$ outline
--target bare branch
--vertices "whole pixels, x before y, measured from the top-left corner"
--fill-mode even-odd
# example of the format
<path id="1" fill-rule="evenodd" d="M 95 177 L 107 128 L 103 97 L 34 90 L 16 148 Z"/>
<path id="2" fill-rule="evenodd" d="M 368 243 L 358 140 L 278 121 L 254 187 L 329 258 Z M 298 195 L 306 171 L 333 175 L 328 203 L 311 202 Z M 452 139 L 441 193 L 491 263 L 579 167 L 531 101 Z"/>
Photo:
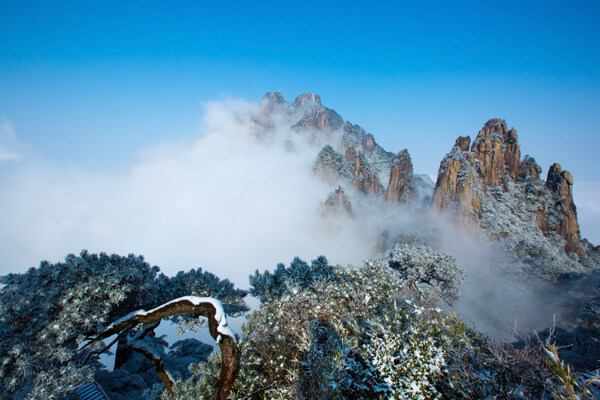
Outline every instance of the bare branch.
<path id="1" fill-rule="evenodd" d="M 164 363 L 161 357 L 156 354 L 143 340 L 137 340 L 129 343 L 128 344 L 132 349 L 144 355 L 151 363 L 155 369 L 159 377 L 167 389 L 173 394 L 174 380 L 168 372 Z"/>

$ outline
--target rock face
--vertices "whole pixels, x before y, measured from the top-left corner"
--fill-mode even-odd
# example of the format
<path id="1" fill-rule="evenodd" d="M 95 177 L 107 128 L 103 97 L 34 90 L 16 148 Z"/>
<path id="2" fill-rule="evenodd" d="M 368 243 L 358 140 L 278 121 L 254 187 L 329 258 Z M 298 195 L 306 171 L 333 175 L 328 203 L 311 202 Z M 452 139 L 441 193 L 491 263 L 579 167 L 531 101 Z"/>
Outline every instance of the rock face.
<path id="1" fill-rule="evenodd" d="M 360 126 L 345 122 L 342 127 L 342 135 L 336 150 L 331 144 L 324 146 L 320 152 L 313 167 L 315 173 L 327 182 L 332 183 L 349 184 L 363 194 L 370 194 L 381 195 L 386 191 L 382 183 L 388 181 L 394 157 L 392 153 L 387 152 L 375 142 L 373 135 L 366 133 Z"/>
<path id="2" fill-rule="evenodd" d="M 309 142 L 323 144 L 331 141 L 331 134 L 342 127 L 344 121 L 335 111 L 322 106 L 320 97 L 312 93 L 305 93 L 298 96 L 291 104 L 286 102 L 281 92 L 268 92 L 263 97 L 257 114 L 252 117 L 251 133 L 255 136 L 260 137 L 275 130 L 277 124 L 283 121 L 285 130 L 291 127 L 296 131 L 308 137 Z"/>
<path id="3" fill-rule="evenodd" d="M 474 170 L 475 159 L 472 153 L 460 149 L 465 148 L 464 141 L 459 138 L 449 154 L 445 156 L 440 165 L 433 196 L 431 210 L 435 213 L 452 207 L 457 212 L 457 217 L 463 222 L 469 223 L 475 222 L 481 211 L 481 204 L 480 197 L 478 193 L 478 182 L 475 169 Z"/>
<path id="4" fill-rule="evenodd" d="M 277 92 L 268 92 L 264 95 L 262 100 L 261 103 L 261 107 L 271 107 L 274 105 L 281 105 L 285 103 L 284 97 L 283 96 L 281 92 L 275 91 Z"/>
<path id="5" fill-rule="evenodd" d="M 502 120 L 496 119 L 490 119 L 483 127 L 474 141 L 471 147 L 471 151 L 475 158 L 480 162 L 475 164 L 477 171 L 484 178 L 484 183 L 489 186 L 506 185 L 506 179 L 517 179 L 519 168 L 520 150 L 517 141 L 517 134 L 514 129 L 508 130 L 506 123 Z"/>
<path id="6" fill-rule="evenodd" d="M 385 196 L 386 200 L 393 204 L 406 203 L 416 198 L 416 186 L 411 157 L 406 148 L 398 153 L 392 165 L 388 187 Z"/>
<path id="7" fill-rule="evenodd" d="M 329 183 L 333 183 L 337 180 L 348 180 L 353 178 L 353 170 L 342 154 L 338 153 L 331 145 L 327 145 L 322 148 L 317 157 L 317 159 L 313 166 L 313 172 L 323 180 Z"/>
<path id="8" fill-rule="evenodd" d="M 455 146 L 459 148 L 460 150 L 464 152 L 469 150 L 470 142 L 470 136 L 462 137 L 464 136 L 460 136 L 456 139 L 455 144 Z"/>
<path id="9" fill-rule="evenodd" d="M 367 133 L 364 129 L 357 125 L 354 125 L 346 121 L 342 127 L 343 134 L 341 139 L 340 150 L 345 154 L 351 146 L 356 149 L 358 156 L 362 157 L 361 164 L 367 166 L 370 170 L 372 174 L 376 175 L 380 185 L 388 181 L 392 163 L 395 157 L 393 153 L 385 151 L 375 140 L 373 135 Z M 386 189 L 380 186 L 380 194 Z"/>
<path id="10" fill-rule="evenodd" d="M 293 125 L 294 129 L 306 131 L 311 135 L 311 139 L 315 140 L 316 131 L 322 131 L 330 133 L 341 128 L 344 122 L 342 118 L 334 111 L 322 106 L 320 97 L 312 93 L 304 93 L 297 97 L 292 104 L 292 106 L 303 111 L 303 116 L 297 123 Z"/>
<path id="11" fill-rule="evenodd" d="M 338 188 L 334 192 L 329 195 L 323 207 L 322 216 L 325 217 L 333 215 L 339 215 L 352 216 L 352 209 L 351 202 L 349 198 L 345 193 L 342 187 L 338 185 Z"/>
<path id="12" fill-rule="evenodd" d="M 349 164 L 352 170 L 353 185 L 356 189 L 365 194 L 378 194 L 381 192 L 382 188 L 378 178 L 373 171 L 363 153 L 352 146 L 346 150 L 345 159 Z"/>
<path id="13" fill-rule="evenodd" d="M 504 121 L 499 119 L 490 119 L 483 127 L 469 148 L 469 137 L 459 137 L 451 151 L 441 162 L 432 202 L 432 211 L 452 209 L 460 221 L 487 227 L 491 230 L 490 234 L 495 237 L 512 236 L 511 229 L 492 222 L 495 211 L 507 205 L 506 212 L 520 216 L 514 221 L 522 221 L 529 218 L 523 212 L 523 207 L 519 208 L 518 203 L 524 204 L 531 216 L 535 217 L 536 225 L 544 236 L 556 234 L 563 238 L 566 243 L 565 251 L 582 255 L 576 210 L 572 196 L 573 179 L 570 173 L 561 169 L 560 165 L 554 164 L 549 170 L 546 185 L 538 185 L 541 169 L 533 157 L 527 156 L 521 161 L 517 134 L 514 129 L 509 129 Z"/>
<path id="14" fill-rule="evenodd" d="M 295 107 L 315 106 L 322 107 L 320 96 L 313 93 L 307 92 L 297 96 L 295 100 L 293 101 L 292 105 Z"/>
<path id="15" fill-rule="evenodd" d="M 531 176 L 534 179 L 539 179 L 542 170 L 540 166 L 536 162 L 534 158 L 527 155 L 521 162 L 519 166 L 519 174 L 518 172 L 519 179 L 524 180 Z"/>
<path id="16" fill-rule="evenodd" d="M 549 169 L 546 182 L 546 185 L 555 196 L 556 200 L 554 206 L 554 210 L 558 215 L 558 219 L 556 228 L 556 232 L 566 240 L 565 250 L 568 252 L 574 252 L 579 255 L 583 255 L 583 250 L 580 243 L 580 232 L 577 217 L 576 207 L 574 203 L 572 195 L 573 177 L 568 171 L 562 169 L 558 163 L 554 163 Z M 553 217 L 550 212 L 548 218 L 550 219 Z"/>
<path id="17" fill-rule="evenodd" d="M 522 159 L 516 130 L 509 128 L 504 120 L 495 118 L 487 121 L 472 142 L 469 136 L 458 136 L 452 149 L 441 162 L 434 190 L 429 203 L 431 213 L 450 209 L 464 226 L 481 226 L 492 238 L 516 238 L 511 246 L 517 246 L 524 255 L 534 254 L 544 241 L 564 248 L 567 253 L 583 254 L 576 209 L 572 194 L 573 176 L 556 164 L 550 167 L 545 184 L 540 178 L 542 170 L 533 157 L 526 156 Z M 319 95 L 312 93 L 301 94 L 291 103 L 287 103 L 280 92 L 268 92 L 263 98 L 257 114 L 252 121 L 252 131 L 257 137 L 278 131 L 277 126 L 283 126 L 289 134 L 291 146 L 297 138 L 296 133 L 308 139 L 309 144 L 322 146 L 313 167 L 314 173 L 333 186 L 344 185 L 366 195 L 382 196 L 393 205 L 405 204 L 430 195 L 428 189 L 419 193 L 409 152 L 404 150 L 397 154 L 385 151 L 376 141 L 374 137 L 359 126 L 343 120 L 336 112 L 323 106 Z M 531 225 L 538 230 L 527 234 L 535 236 L 537 245 L 517 244 L 516 237 Z"/>

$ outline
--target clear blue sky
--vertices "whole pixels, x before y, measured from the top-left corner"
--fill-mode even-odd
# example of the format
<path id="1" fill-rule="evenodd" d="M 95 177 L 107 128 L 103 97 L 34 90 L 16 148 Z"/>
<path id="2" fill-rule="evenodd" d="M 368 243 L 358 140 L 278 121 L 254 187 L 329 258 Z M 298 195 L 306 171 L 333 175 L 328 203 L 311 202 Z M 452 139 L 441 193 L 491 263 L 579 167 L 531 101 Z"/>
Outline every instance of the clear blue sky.
<path id="1" fill-rule="evenodd" d="M 319 92 L 325 105 L 368 130 L 387 150 L 396 151 L 406 147 L 413 156 L 416 171 L 435 175 L 442 156 L 449 150 L 458 135 L 474 135 L 489 117 L 502 117 L 519 132 L 522 152 L 534 155 L 546 173 L 550 162 L 560 162 L 579 181 L 598 182 L 598 117 L 600 109 L 600 1 L 437 1 L 385 2 L 317 1 L 288 2 L 116 1 L 0 1 L 0 6 L 0 118 L 10 125 L 19 145 L 34 149 L 40 157 L 77 168 L 102 168 L 131 159 L 141 147 L 197 135 L 204 102 L 229 96 L 257 100 L 267 91 L 281 90 L 288 100 L 305 91 Z"/>

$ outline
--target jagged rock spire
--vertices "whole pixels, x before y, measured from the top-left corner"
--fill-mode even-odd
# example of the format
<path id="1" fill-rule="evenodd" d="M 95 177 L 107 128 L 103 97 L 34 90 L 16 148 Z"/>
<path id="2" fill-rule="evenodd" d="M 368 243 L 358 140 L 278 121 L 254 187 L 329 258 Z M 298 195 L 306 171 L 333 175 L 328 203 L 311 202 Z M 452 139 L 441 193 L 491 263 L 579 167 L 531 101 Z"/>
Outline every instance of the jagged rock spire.
<path id="1" fill-rule="evenodd" d="M 530 182 L 539 181 L 541 169 L 533 157 L 527 156 L 521 161 L 517 134 L 516 130 L 508 128 L 504 120 L 491 118 L 483 127 L 469 148 L 470 137 L 459 137 L 451 151 L 441 162 L 432 202 L 432 211 L 438 211 L 453 207 L 457 211 L 460 220 L 478 223 L 482 213 L 482 201 L 490 197 L 489 191 L 493 189 L 494 193 L 507 192 L 512 184 L 512 190 L 533 190 L 529 187 L 518 188 L 514 185 L 519 182 Z M 546 185 L 540 187 L 541 192 L 534 195 L 538 197 L 536 208 L 534 213 L 538 226 L 544 235 L 555 232 L 566 240 L 565 251 L 583 254 L 575 204 L 572 195 L 573 176 L 567 171 L 563 171 L 559 164 L 554 164 L 549 169 Z M 544 195 L 544 187 L 548 188 Z"/>
<path id="2" fill-rule="evenodd" d="M 573 200 L 573 194 L 572 190 L 573 184 L 573 178 L 570 172 L 563 170 L 559 163 L 554 163 L 548 170 L 546 185 L 554 194 L 558 198 L 554 206 L 554 211 L 559 213 L 558 225 L 555 231 L 566 240 L 565 250 L 568 252 L 574 252 L 580 255 L 584 254 L 580 242 L 580 231 L 578 223 L 576 207 Z M 553 217 L 549 214 L 549 218 Z"/>
<path id="3" fill-rule="evenodd" d="M 484 183 L 489 186 L 497 186 L 501 184 L 506 185 L 506 181 L 507 177 L 516 180 L 519 169 L 520 149 L 517 140 L 518 138 L 516 130 L 508 128 L 505 121 L 500 119 L 490 119 L 485 124 L 474 141 L 471 147 L 471 151 L 476 159 L 481 162 L 476 165 L 477 172 L 484 178 Z"/>
<path id="4" fill-rule="evenodd" d="M 322 216 L 325 217 L 336 214 L 341 214 L 347 216 L 352 216 L 352 209 L 351 202 L 349 198 L 345 193 L 341 185 L 336 190 L 329 195 L 324 205 Z"/>
<path id="5" fill-rule="evenodd" d="M 413 172 L 413 164 L 409 153 L 406 148 L 398 153 L 392 165 L 389 183 L 385 196 L 386 200 L 393 204 L 406 203 L 416 198 L 416 187 L 415 178 Z"/>
<path id="6" fill-rule="evenodd" d="M 523 180 L 531 177 L 535 179 L 539 179 L 542 170 L 540 166 L 536 162 L 534 158 L 528 155 L 526 155 L 524 159 L 520 162 L 519 169 L 519 174 L 518 172 L 519 179 Z"/>

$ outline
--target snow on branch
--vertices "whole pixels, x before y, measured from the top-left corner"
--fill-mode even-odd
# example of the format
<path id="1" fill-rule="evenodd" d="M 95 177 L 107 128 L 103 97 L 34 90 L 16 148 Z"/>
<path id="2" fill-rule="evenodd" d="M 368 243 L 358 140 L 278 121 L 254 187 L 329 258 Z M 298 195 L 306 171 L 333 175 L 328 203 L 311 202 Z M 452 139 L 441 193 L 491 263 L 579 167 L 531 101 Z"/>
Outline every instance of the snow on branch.
<path id="1" fill-rule="evenodd" d="M 239 356 L 234 334 L 228 324 L 222 303 L 216 299 L 208 297 L 185 296 L 170 301 L 149 311 L 143 310 L 135 311 L 116 321 L 94 336 L 88 338 L 91 343 L 98 342 L 113 335 L 141 324 L 145 325 L 152 324 L 167 317 L 179 314 L 192 314 L 207 317 L 209 325 L 209 332 L 219 345 L 222 356 L 221 370 L 216 397 L 218 399 L 226 399 L 232 388 L 239 370 Z M 137 345 L 132 346 L 134 350 L 138 351 L 150 358 L 165 386 L 171 390 L 173 384 L 173 380 L 165 369 L 164 364 L 157 360 L 155 355 L 143 346 L 142 342 L 138 341 Z"/>

